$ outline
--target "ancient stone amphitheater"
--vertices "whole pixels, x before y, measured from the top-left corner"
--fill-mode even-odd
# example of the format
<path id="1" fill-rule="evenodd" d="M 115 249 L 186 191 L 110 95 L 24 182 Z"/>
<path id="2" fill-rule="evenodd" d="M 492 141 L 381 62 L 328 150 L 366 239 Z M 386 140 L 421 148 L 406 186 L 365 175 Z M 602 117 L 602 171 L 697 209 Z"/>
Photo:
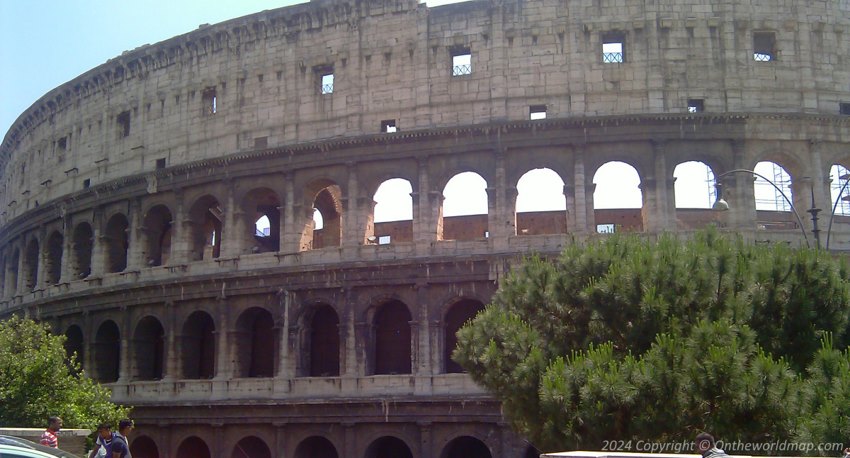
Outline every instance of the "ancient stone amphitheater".
<path id="1" fill-rule="evenodd" d="M 521 457 L 535 454 L 533 447 L 512 433 L 499 406 L 450 359 L 457 328 L 488 302 L 509 265 L 531 251 L 551 253 L 603 231 L 688 232 L 712 222 L 756 242 L 815 243 L 816 228 L 826 232 L 839 179 L 830 167 L 850 162 L 850 2 L 781 0 L 483 0 L 430 8 L 410 0 L 314 0 L 308 4 L 260 12 L 129 51 L 47 93 L 22 114 L 4 138 L 0 152 L 0 315 L 23 313 L 53 324 L 89 374 L 111 387 L 116 401 L 135 406 L 134 457 Z M 702 162 L 720 179 L 730 211 L 676 208 L 674 169 L 689 160 Z M 641 209 L 594 208 L 594 173 L 612 160 L 630 164 L 640 177 Z M 771 160 L 787 172 L 794 212 L 757 210 L 752 174 L 735 172 Z M 563 180 L 562 211 L 517 212 L 518 181 L 536 168 L 550 171 Z M 443 192 L 452 176 L 473 171 L 485 182 L 487 214 L 444 217 Z M 400 178 L 410 184 L 410 219 L 375 222 L 375 195 L 381 183 Z M 850 248 L 850 221 L 838 210 L 829 248 Z M 805 212 L 812 207 L 823 209 L 816 227 Z"/>

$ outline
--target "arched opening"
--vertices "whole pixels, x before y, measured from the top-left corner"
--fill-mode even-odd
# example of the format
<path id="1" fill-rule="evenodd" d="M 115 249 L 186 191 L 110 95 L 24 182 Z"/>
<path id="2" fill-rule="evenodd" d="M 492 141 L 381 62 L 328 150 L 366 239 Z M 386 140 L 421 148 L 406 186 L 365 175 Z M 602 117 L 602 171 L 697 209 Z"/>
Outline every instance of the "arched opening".
<path id="1" fill-rule="evenodd" d="M 830 193 L 831 201 L 835 207 L 835 216 L 850 216 L 850 185 L 844 187 L 850 180 L 850 170 L 841 164 L 833 164 L 830 169 Z"/>
<path id="2" fill-rule="evenodd" d="M 326 438 L 318 436 L 312 436 L 300 442 L 295 450 L 294 458 L 339 458 L 338 452 L 332 443 Z"/>
<path id="3" fill-rule="evenodd" d="M 155 442 L 148 436 L 140 436 L 135 438 L 130 445 L 130 452 L 132 456 L 143 458 L 159 458 L 158 448 Z"/>
<path id="4" fill-rule="evenodd" d="M 195 436 L 192 436 L 182 441 L 178 448 L 176 458 L 211 458 L 210 451 L 206 443 L 201 439 Z"/>
<path id="5" fill-rule="evenodd" d="M 450 441 L 443 449 L 439 458 L 493 458 L 489 449 L 483 442 L 476 438 L 469 436 L 461 436 Z"/>
<path id="6" fill-rule="evenodd" d="M 447 240 L 475 240 L 487 237 L 489 233 L 488 224 L 488 206 L 487 183 L 481 176 L 474 172 L 463 172 L 452 177 L 445 186 L 443 192 L 444 199 L 441 207 L 440 222 L 438 229 L 438 239 Z"/>
<path id="7" fill-rule="evenodd" d="M 79 364 L 81 368 L 84 361 L 84 340 L 82 331 L 80 327 L 76 325 L 71 325 L 66 329 L 64 347 L 65 350 L 67 363 L 70 368 L 74 368 L 76 362 Z"/>
<path id="8" fill-rule="evenodd" d="M 38 273 L 39 251 L 39 244 L 37 240 L 31 239 L 27 245 L 24 260 L 24 285 L 26 290 L 34 290 L 38 284 Z"/>
<path id="9" fill-rule="evenodd" d="M 91 273 L 91 266 L 93 246 L 93 232 L 91 226 L 87 223 L 81 223 L 76 226 L 73 235 L 73 252 L 74 256 L 73 261 L 73 273 L 76 279 L 80 279 L 88 277 Z"/>
<path id="10" fill-rule="evenodd" d="M 191 238 L 192 256 L 191 260 L 196 261 L 216 259 L 220 256 L 223 232 L 224 215 L 218 200 L 207 194 L 195 202 L 189 213 L 191 224 Z"/>
<path id="11" fill-rule="evenodd" d="M 411 332 L 410 327 L 411 315 L 406 305 L 399 301 L 393 300 L 379 307 L 374 316 L 373 324 L 375 336 L 374 341 L 374 374 L 411 374 Z"/>
<path id="12" fill-rule="evenodd" d="M 20 254 L 19 249 L 15 248 L 10 259 L 8 264 L 6 266 L 6 272 L 4 284 L 4 288 L 6 289 L 8 296 L 12 296 L 17 293 L 18 271 L 18 265 L 20 261 Z"/>
<path id="13" fill-rule="evenodd" d="M 278 347 L 278 338 L 271 313 L 264 309 L 257 307 L 253 307 L 242 313 L 238 319 L 236 325 L 237 334 L 238 376 L 243 377 L 274 377 L 275 364 Z"/>
<path id="14" fill-rule="evenodd" d="M 64 246 L 64 239 L 62 235 L 59 231 L 55 231 L 48 237 L 46 250 L 47 252 L 45 270 L 47 283 L 55 285 L 61 282 L 61 276 L 62 261 Z"/>
<path id="15" fill-rule="evenodd" d="M 109 220 L 106 226 L 105 233 L 105 246 L 107 271 L 111 273 L 120 272 L 124 271 L 127 266 L 127 255 L 129 247 L 129 222 L 123 214 L 115 214 Z"/>
<path id="16" fill-rule="evenodd" d="M 373 213 L 375 226 L 374 230 L 375 242 L 379 244 L 386 244 L 398 242 L 411 242 L 413 238 L 413 203 L 412 194 L 413 190 L 411 184 L 408 180 L 400 178 L 394 178 L 384 181 L 377 189 L 373 198 L 375 204 Z"/>
<path id="17" fill-rule="evenodd" d="M 716 181 L 713 172 L 709 166 L 702 162 L 696 161 L 689 161 L 678 164 L 673 171 L 674 183 L 674 197 L 678 227 L 682 229 L 699 229 L 717 220 L 716 212 L 711 209 L 716 200 Z"/>
<path id="18" fill-rule="evenodd" d="M 595 189 L 593 196 L 596 227 L 596 232 L 601 233 L 628 232 L 638 232 L 643 230 L 642 212 L 641 211 L 643 199 L 640 187 L 640 177 L 635 168 L 623 162 L 613 161 L 604 164 L 598 168 L 593 178 Z"/>
<path id="19" fill-rule="evenodd" d="M 773 162 L 767 161 L 761 161 L 756 164 L 754 171 L 772 181 L 776 186 L 775 187 L 761 177 L 755 176 L 754 189 L 756 211 L 791 212 L 791 204 L 783 197 L 783 193 L 791 200 L 793 200 L 791 186 L 792 180 L 790 174 L 781 166 Z"/>
<path id="20" fill-rule="evenodd" d="M 564 194 L 564 183 L 560 176 L 552 170 L 547 168 L 540 168 L 528 171 L 517 181 L 516 220 L 517 235 L 559 234 L 567 232 L 566 217 L 566 198 Z"/>
<path id="21" fill-rule="evenodd" d="M 457 345 L 457 332 L 463 325 L 484 309 L 484 305 L 480 301 L 469 299 L 463 299 L 452 305 L 449 309 L 445 316 L 444 323 L 444 351 L 445 373 L 461 373 L 466 371 L 457 363 L 451 357 L 454 350 Z"/>
<path id="22" fill-rule="evenodd" d="M 314 214 L 314 218 L 312 222 L 312 248 L 317 249 L 335 246 L 340 246 L 341 240 L 341 216 L 342 212 L 341 199 L 341 191 L 338 185 L 332 184 L 320 189 L 313 201 Z"/>
<path id="23" fill-rule="evenodd" d="M 182 330 L 182 337 L 183 341 L 182 350 L 183 377 L 187 379 L 209 379 L 215 376 L 215 326 L 212 317 L 204 311 L 195 311 L 187 318 Z"/>
<path id="24" fill-rule="evenodd" d="M 249 436 L 240 440 L 235 446 L 231 454 L 231 458 L 271 458 L 271 452 L 269 448 L 263 440 L 255 436 Z"/>
<path id="25" fill-rule="evenodd" d="M 169 209 L 162 205 L 157 205 L 150 209 L 145 216 L 144 221 L 145 246 L 146 250 L 146 265 L 150 267 L 164 265 L 168 263 L 171 254 L 172 234 L 172 222 L 173 218 Z"/>
<path id="26" fill-rule="evenodd" d="M 135 370 L 134 379 L 139 380 L 161 380 L 163 375 L 165 350 L 164 341 L 164 330 L 159 320 L 152 316 L 148 316 L 139 321 L 134 334 L 134 339 L 132 348 L 135 354 Z"/>
<path id="27" fill-rule="evenodd" d="M 413 458 L 413 455 L 410 449 L 405 442 L 398 438 L 391 436 L 384 436 L 372 442 L 367 449 L 365 454 L 365 458 Z"/>
<path id="28" fill-rule="evenodd" d="M 339 329 L 339 319 L 337 313 L 329 304 L 319 304 L 311 308 L 305 319 L 302 335 L 302 345 L 301 349 L 302 367 L 300 374 L 315 377 L 339 376 L 339 361 L 340 346 Z"/>
<path id="29" fill-rule="evenodd" d="M 100 325 L 96 333 L 94 345 L 94 357 L 95 373 L 97 381 L 104 383 L 111 383 L 117 381 L 119 377 L 120 357 L 121 348 L 120 333 L 117 325 L 114 321 L 108 320 Z"/>
<path id="30" fill-rule="evenodd" d="M 275 192 L 266 188 L 253 189 L 246 195 L 243 205 L 247 219 L 246 223 L 250 230 L 251 253 L 275 252 L 280 251 L 280 200 Z"/>

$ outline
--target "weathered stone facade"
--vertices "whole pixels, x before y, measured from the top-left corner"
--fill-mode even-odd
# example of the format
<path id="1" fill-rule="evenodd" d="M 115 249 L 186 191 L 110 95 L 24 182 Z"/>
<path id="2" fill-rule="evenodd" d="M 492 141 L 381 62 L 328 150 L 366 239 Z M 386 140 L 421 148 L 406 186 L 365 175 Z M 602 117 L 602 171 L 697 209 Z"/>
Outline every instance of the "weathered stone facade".
<path id="1" fill-rule="evenodd" d="M 130 51 L 51 91 L 20 116 L 0 146 L 0 315 L 23 313 L 53 323 L 90 374 L 112 387 L 115 400 L 135 406 L 134 455 L 169 457 L 225 456 L 508 457 L 534 452 L 508 428 L 497 403 L 449 360 L 455 330 L 488 301 L 509 264 L 530 251 L 555 253 L 566 243 L 595 236 L 598 223 L 651 234 L 668 231 L 688 232 L 712 222 L 752 240 L 797 242 L 813 228 L 781 212 L 756 212 L 751 175 L 731 174 L 722 179 L 729 213 L 676 209 L 673 189 L 676 164 L 702 160 L 717 175 L 770 159 L 791 174 L 795 207 L 831 209 L 829 168 L 850 161 L 850 99 L 850 5 L 847 1 L 571 0 L 485 0 L 431 8 L 406 0 L 318 1 L 258 13 Z M 626 161 L 641 175 L 642 209 L 594 210 L 592 176 L 609 161 Z M 564 180 L 565 212 L 516 213 L 517 182 L 528 170 L 546 167 Z M 443 218 L 442 191 L 453 175 L 473 170 L 487 182 L 488 215 Z M 411 185 L 413 220 L 375 224 L 373 195 L 390 178 L 405 178 Z M 832 248 L 848 249 L 850 226 L 842 217 L 832 229 Z M 271 221 L 269 234 L 256 234 L 254 222 L 263 215 Z M 313 208 L 322 212 L 324 228 L 314 230 Z M 529 120 L 529 113 L 543 110 L 547 119 Z"/>

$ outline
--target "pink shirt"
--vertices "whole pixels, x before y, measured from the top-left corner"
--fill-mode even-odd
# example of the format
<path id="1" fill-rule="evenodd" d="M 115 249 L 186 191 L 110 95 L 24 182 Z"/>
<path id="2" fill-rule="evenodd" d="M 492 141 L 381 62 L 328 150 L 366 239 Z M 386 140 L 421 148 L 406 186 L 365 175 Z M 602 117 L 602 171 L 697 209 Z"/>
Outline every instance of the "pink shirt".
<path id="1" fill-rule="evenodd" d="M 40 441 L 41 444 L 50 447 L 54 448 L 58 448 L 58 439 L 56 435 L 50 430 L 46 430 L 42 435 Z"/>

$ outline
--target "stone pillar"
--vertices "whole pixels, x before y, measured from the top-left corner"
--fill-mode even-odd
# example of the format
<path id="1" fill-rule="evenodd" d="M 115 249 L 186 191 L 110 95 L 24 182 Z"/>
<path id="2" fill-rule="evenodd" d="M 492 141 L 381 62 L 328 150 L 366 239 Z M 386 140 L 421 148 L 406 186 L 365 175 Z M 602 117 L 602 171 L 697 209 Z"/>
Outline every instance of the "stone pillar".
<path id="1" fill-rule="evenodd" d="M 292 325 L 290 318 L 293 301 L 293 293 L 283 290 L 278 293 L 279 309 L 279 315 L 275 320 L 279 327 L 279 356 L 276 377 L 286 379 L 294 378 L 296 374 L 296 367 L 295 362 L 290 355 L 290 349 L 293 348 L 293 344 L 297 344 L 298 335 L 296 330 L 294 339 L 291 331 Z"/>
<path id="2" fill-rule="evenodd" d="M 91 260 L 91 270 L 90 277 L 94 278 L 101 277 L 107 269 L 105 268 L 106 260 L 106 237 L 104 234 L 104 217 L 102 208 L 95 208 L 93 212 L 92 224 L 93 238 L 93 242 Z"/>
<path id="3" fill-rule="evenodd" d="M 345 247 L 355 247 L 364 244 L 366 235 L 374 235 L 374 202 L 372 206 L 362 206 L 359 194 L 359 189 L 357 169 L 355 163 L 351 162 L 347 164 L 348 181 L 346 195 L 342 198 L 343 204 L 342 224 L 343 230 L 341 236 L 340 246 Z M 368 196 L 364 196 L 362 200 L 366 201 Z M 373 200 L 369 197 L 368 201 Z"/>
<path id="4" fill-rule="evenodd" d="M 231 327 L 228 304 L 226 298 L 220 298 L 217 305 L 218 317 L 216 331 L 216 358 L 215 379 L 222 380 L 227 380 L 233 377 L 233 368 L 231 362 L 231 353 L 233 345 L 228 341 L 228 337 L 231 333 Z"/>
<path id="5" fill-rule="evenodd" d="M 413 240 L 418 243 L 427 243 L 436 240 L 435 222 L 433 220 L 433 210 L 431 206 L 429 187 L 429 177 L 426 159 L 419 159 L 417 163 L 418 179 L 418 188 L 411 194 L 413 199 Z"/>
<path id="6" fill-rule="evenodd" d="M 657 182 L 653 176 L 642 177 L 639 187 L 641 190 L 643 202 L 641 210 L 643 231 L 647 233 L 654 233 L 659 232 L 661 221 L 658 220 L 658 201 Z"/>
<path id="7" fill-rule="evenodd" d="M 16 269 L 17 274 L 15 290 L 16 295 L 20 296 L 27 293 L 25 269 L 24 270 L 26 254 L 26 245 L 18 241 L 17 244 L 18 254 L 17 265 L 13 267 Z"/>
<path id="8" fill-rule="evenodd" d="M 45 288 L 49 285 L 46 279 L 46 268 L 48 261 L 48 255 L 47 230 L 43 225 L 38 231 L 39 245 L 39 251 L 37 255 L 37 261 L 38 263 L 36 271 L 36 276 L 34 288 L 36 290 Z"/>
<path id="9" fill-rule="evenodd" d="M 68 283 L 74 280 L 73 277 L 73 259 L 74 257 L 72 241 L 73 235 L 72 222 L 69 215 L 63 215 L 63 253 L 61 261 L 61 266 L 60 283 Z"/>
<path id="10" fill-rule="evenodd" d="M 420 421 L 416 423 L 419 428 L 420 438 L 420 449 L 419 454 L 420 458 L 431 458 L 433 450 L 432 451 L 433 438 L 432 423 L 428 421 Z"/>
<path id="11" fill-rule="evenodd" d="M 355 429 L 356 423 L 348 421 L 340 423 L 344 429 L 344 437 L 343 450 L 338 455 L 344 457 L 353 457 L 357 456 L 357 437 Z"/>
<path id="12" fill-rule="evenodd" d="M 175 191 L 176 205 L 173 224 L 171 225 L 172 233 L 171 251 L 168 265 L 174 265 L 184 264 L 190 261 L 192 229 L 192 222 L 187 216 L 185 212 L 183 195 L 182 191 Z"/>
<path id="13" fill-rule="evenodd" d="M 653 232 L 673 231 L 677 229 L 674 182 L 672 177 L 672 173 L 667 166 L 667 142 L 651 141 L 654 168 L 653 172 L 655 181 L 651 187 L 654 194 L 653 199 L 654 207 L 650 213 L 645 213 L 644 224 L 644 231 L 648 229 L 646 216 L 653 220 L 651 226 Z M 644 194 L 644 203 L 647 204 L 647 196 Z"/>
<path id="14" fill-rule="evenodd" d="M 272 450 L 272 457 L 277 457 L 282 458 L 286 457 L 287 445 L 286 427 L 287 423 L 283 421 L 274 421 L 272 424 L 274 428 L 274 446 Z"/>
<path id="15" fill-rule="evenodd" d="M 165 303 L 164 330 L 166 336 L 163 375 L 163 381 L 175 380 L 180 378 L 180 366 L 181 358 L 179 354 L 178 343 L 180 337 L 177 333 L 176 318 L 176 308 L 174 303 L 170 301 Z"/>
<path id="16" fill-rule="evenodd" d="M 281 227 L 281 251 L 285 253 L 295 253 L 300 251 L 299 248 L 301 233 L 299 226 L 302 222 L 301 215 L 296 213 L 296 199 L 293 182 L 293 175 L 289 172 L 285 177 L 285 191 L 283 211 L 281 212 L 283 220 Z"/>
<path id="17" fill-rule="evenodd" d="M 568 207 L 568 211 L 574 215 L 575 222 L 571 232 L 582 234 L 595 232 L 595 223 L 593 213 L 592 196 L 593 188 L 589 187 L 586 181 L 584 161 L 584 153 L 576 148 L 574 155 L 574 174 L 573 178 L 574 186 L 574 207 Z M 589 189 L 591 200 L 588 202 L 587 193 Z"/>
<path id="18" fill-rule="evenodd" d="M 121 316 L 124 318 L 121 320 L 120 341 L 120 350 L 119 373 L 118 383 L 127 383 L 132 380 L 130 353 L 131 334 L 130 325 L 130 315 L 127 310 L 126 306 L 121 308 Z"/>
<path id="19" fill-rule="evenodd" d="M 355 324 L 355 311 L 354 294 L 351 288 L 346 288 L 342 296 L 344 301 L 343 312 L 340 323 L 341 330 L 340 337 L 341 346 L 340 371 L 340 376 L 353 377 L 357 376 L 362 372 L 358 372 L 357 361 L 357 346 Z"/>
<path id="20" fill-rule="evenodd" d="M 144 246 L 144 227 L 141 212 L 141 203 L 139 199 L 132 199 L 129 204 L 128 225 L 129 223 L 129 242 L 127 271 L 139 270 L 147 265 L 144 255 L 145 251 Z"/>
<path id="21" fill-rule="evenodd" d="M 498 250 L 507 249 L 509 237 L 516 235 L 516 205 L 517 189 L 513 186 L 507 186 L 505 167 L 503 153 L 498 151 L 495 158 L 496 163 L 494 183 L 486 189 L 488 197 L 488 230 L 492 246 Z"/>
<path id="22" fill-rule="evenodd" d="M 372 327 L 371 323 L 364 321 L 356 321 L 354 325 L 355 331 L 355 337 L 352 339 L 355 343 L 355 371 L 352 375 L 359 377 L 365 376 L 370 374 L 374 371 L 370 363 L 371 358 L 369 352 L 373 345 Z"/>
<path id="23" fill-rule="evenodd" d="M 755 176 L 745 172 L 739 172 L 725 176 L 721 181 L 723 192 L 723 197 L 729 204 L 728 220 L 730 229 L 737 231 L 755 230 L 757 217 L 755 202 L 754 186 Z M 746 152 L 746 145 L 744 141 L 736 140 L 731 143 L 734 156 L 734 169 L 744 169 L 744 159 Z"/>
<path id="24" fill-rule="evenodd" d="M 93 329 L 93 316 L 86 310 L 83 311 L 82 329 L 84 337 L 84 349 L 83 361 L 80 362 L 90 377 L 95 377 L 96 375 L 93 371 L 95 367 L 95 359 L 94 355 L 96 346 L 96 334 L 97 330 Z"/>
<path id="25" fill-rule="evenodd" d="M 224 215 L 224 220 L 222 226 L 220 256 L 224 258 L 229 258 L 236 257 L 245 252 L 244 247 L 242 227 L 241 223 L 244 216 L 242 209 L 238 209 L 234 203 L 234 185 L 232 180 L 225 180 L 224 183 L 227 189 L 226 202 L 223 209 Z"/>

